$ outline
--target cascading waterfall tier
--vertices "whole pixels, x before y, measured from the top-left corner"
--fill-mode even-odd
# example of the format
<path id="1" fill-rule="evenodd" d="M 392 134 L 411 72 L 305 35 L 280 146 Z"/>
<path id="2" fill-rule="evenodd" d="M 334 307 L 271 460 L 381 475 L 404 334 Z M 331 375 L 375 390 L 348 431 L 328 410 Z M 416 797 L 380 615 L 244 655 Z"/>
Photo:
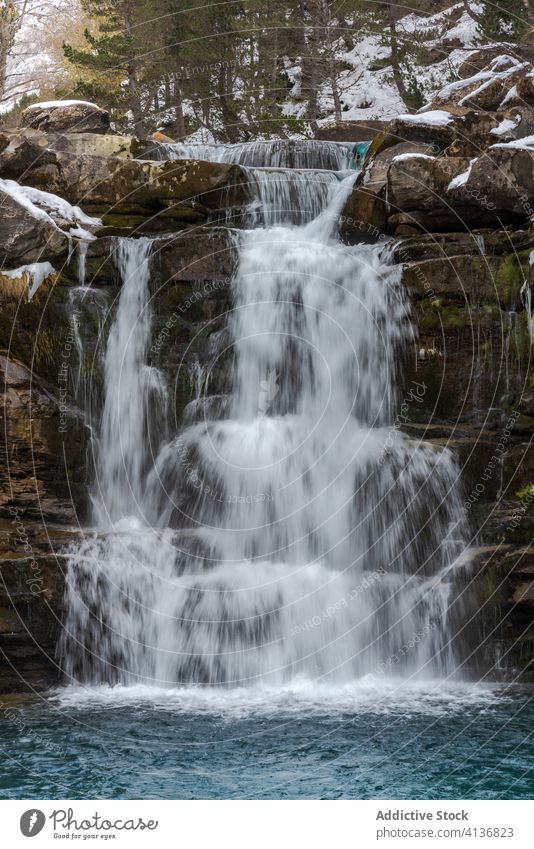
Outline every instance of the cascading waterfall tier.
<path id="1" fill-rule="evenodd" d="M 310 140 L 273 140 L 234 144 L 168 143 L 156 143 L 151 151 L 151 155 L 164 160 L 194 159 L 237 164 L 248 167 L 259 167 L 309 169 L 345 170 L 358 167 L 368 147 L 368 142 L 330 142 Z"/>
<path id="2" fill-rule="evenodd" d="M 327 180 L 306 183 L 317 188 L 314 219 L 298 226 L 287 224 L 284 210 L 270 209 L 269 225 L 239 234 L 239 265 L 232 284 L 233 306 L 228 323 L 235 356 L 232 391 L 224 419 L 200 419 L 168 439 L 149 439 L 148 417 L 157 397 L 163 410 L 166 390 L 160 373 L 147 362 L 151 329 L 148 240 L 123 240 L 118 247 L 123 286 L 106 353 L 106 391 L 100 430 L 98 474 L 94 490 L 95 531 L 70 554 L 62 658 L 68 678 L 84 682 L 171 685 L 281 686 L 295 680 L 346 684 L 367 676 L 450 676 L 458 664 L 455 630 L 457 564 L 464 547 L 464 531 L 455 460 L 449 451 L 410 441 L 398 428 L 398 361 L 411 331 L 406 295 L 383 247 L 343 245 L 337 237 L 338 218 L 355 178 Z M 411 388 L 412 398 L 425 390 L 420 384 Z"/>

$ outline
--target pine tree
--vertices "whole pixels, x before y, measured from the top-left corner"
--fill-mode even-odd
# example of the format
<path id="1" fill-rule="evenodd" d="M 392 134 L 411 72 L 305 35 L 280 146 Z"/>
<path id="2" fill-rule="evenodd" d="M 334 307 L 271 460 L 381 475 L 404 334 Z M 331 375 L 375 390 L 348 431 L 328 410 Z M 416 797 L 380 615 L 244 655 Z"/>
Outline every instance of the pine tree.
<path id="1" fill-rule="evenodd" d="M 113 109 L 116 120 L 130 116 L 134 130 L 141 139 L 147 135 L 147 123 L 145 118 L 146 106 L 143 102 L 143 92 L 146 82 L 145 74 L 154 63 L 149 50 L 152 40 L 147 35 L 147 24 L 151 15 L 142 0 L 82 0 L 83 9 L 97 22 L 96 34 L 86 30 L 85 35 L 88 49 L 78 49 L 68 44 L 64 45 L 65 56 L 73 64 L 86 70 L 87 76 L 79 80 L 75 88 L 75 93 Z"/>
<path id="2" fill-rule="evenodd" d="M 523 33 L 527 26 L 525 5 L 522 0 L 507 0 L 498 4 L 494 2 L 489 2 L 482 0 L 482 11 L 478 18 L 480 28 L 485 37 L 492 41 L 506 40 L 511 42 Z"/>

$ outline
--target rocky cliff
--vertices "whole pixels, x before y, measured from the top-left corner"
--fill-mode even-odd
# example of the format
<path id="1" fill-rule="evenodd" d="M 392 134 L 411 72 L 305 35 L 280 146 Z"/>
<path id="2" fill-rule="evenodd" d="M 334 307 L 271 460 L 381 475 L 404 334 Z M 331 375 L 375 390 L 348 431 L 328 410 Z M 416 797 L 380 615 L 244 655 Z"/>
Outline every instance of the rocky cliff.
<path id="1" fill-rule="evenodd" d="M 59 679 L 53 654 L 61 616 L 65 553 L 86 524 L 92 457 L 91 428 L 99 407 L 102 346 L 120 284 L 111 243 L 115 235 L 157 234 L 152 285 L 157 318 L 151 355 L 173 386 L 176 420 L 194 419 L 203 365 L 217 359 L 209 388 L 210 404 L 223 405 L 228 378 L 225 356 L 225 315 L 231 300 L 229 286 L 236 260 L 231 228 L 245 225 L 250 196 L 250 175 L 240 165 L 200 161 L 157 162 L 135 138 L 111 135 L 101 109 L 80 115 L 66 106 L 27 112 L 25 128 L 0 134 L 1 357 L 4 420 L 0 518 L 2 522 L 0 644 L 5 661 L 0 678 L 0 692 L 47 687 Z M 534 561 L 529 549 L 534 523 L 534 455 L 531 447 L 534 419 L 531 294 L 534 241 L 534 145 L 532 69 L 528 63 L 498 55 L 476 72 L 440 91 L 434 102 L 418 114 L 402 115 L 376 131 L 363 167 L 338 223 L 346 241 L 387 241 L 412 300 L 413 340 L 404 364 L 403 399 L 394 425 L 418 438 L 452 446 L 462 462 L 465 502 L 473 533 L 473 563 L 469 578 L 480 612 L 476 625 L 483 648 L 476 661 L 527 674 L 534 650 Z M 80 287 L 91 283 L 91 294 L 80 297 Z"/>

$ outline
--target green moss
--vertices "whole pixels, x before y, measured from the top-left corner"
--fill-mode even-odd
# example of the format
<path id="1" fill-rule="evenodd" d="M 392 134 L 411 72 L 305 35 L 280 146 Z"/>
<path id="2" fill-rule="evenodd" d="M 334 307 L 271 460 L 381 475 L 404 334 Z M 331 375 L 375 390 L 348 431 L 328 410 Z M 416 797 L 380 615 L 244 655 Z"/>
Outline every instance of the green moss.
<path id="1" fill-rule="evenodd" d="M 397 137 L 390 135 L 387 131 L 383 130 L 376 134 L 367 151 L 362 168 L 362 172 L 369 165 L 374 157 L 379 153 L 399 143 L 399 139 Z"/>
<path id="2" fill-rule="evenodd" d="M 435 298 L 430 301 L 423 300 L 418 303 L 416 308 L 417 312 L 417 324 L 424 333 L 439 332 L 442 328 L 447 331 L 463 329 L 470 326 L 471 322 L 469 311 L 455 304 L 447 303 L 442 299 Z"/>
<path id="3" fill-rule="evenodd" d="M 525 485 L 515 493 L 516 497 L 528 505 L 534 504 L 534 484 L 529 483 Z"/>
<path id="4" fill-rule="evenodd" d="M 521 287 L 523 286 L 528 270 L 528 257 L 529 251 L 517 254 L 513 254 L 503 257 L 497 270 L 494 277 L 495 283 L 501 302 L 506 304 L 515 305 L 519 298 Z"/>

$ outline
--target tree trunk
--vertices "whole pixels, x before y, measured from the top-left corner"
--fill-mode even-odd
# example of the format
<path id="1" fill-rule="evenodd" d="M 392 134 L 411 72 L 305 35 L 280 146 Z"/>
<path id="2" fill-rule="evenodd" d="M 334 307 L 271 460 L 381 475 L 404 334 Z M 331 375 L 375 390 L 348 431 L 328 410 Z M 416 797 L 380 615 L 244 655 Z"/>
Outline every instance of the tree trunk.
<path id="1" fill-rule="evenodd" d="M 9 55 L 13 47 L 17 31 L 20 27 L 26 4 L 20 10 L 16 5 L 14 0 L 4 0 L 0 9 L 0 101 L 2 101 L 6 93 L 7 63 Z"/>
<path id="2" fill-rule="evenodd" d="M 303 22 L 307 20 L 311 23 L 305 42 L 304 49 L 307 53 L 302 60 L 302 94 L 306 93 L 308 98 L 306 116 L 309 122 L 312 132 L 316 133 L 318 129 L 317 117 L 318 111 L 318 88 L 319 84 L 317 35 L 314 28 L 315 20 L 313 15 L 310 15 L 309 2 L 302 0 L 301 6 Z"/>
<path id="3" fill-rule="evenodd" d="M 335 119 L 336 123 L 340 123 L 342 120 L 342 107 L 339 90 L 334 57 L 332 56 L 329 61 L 330 71 L 330 77 L 332 93 L 334 105 Z"/>
<path id="4" fill-rule="evenodd" d="M 175 127 L 175 134 L 179 140 L 184 138 L 186 134 L 185 121 L 183 111 L 183 98 L 181 85 L 179 79 L 175 77 L 174 84 L 174 107 L 175 119 L 174 123 Z"/>
<path id="5" fill-rule="evenodd" d="M 129 99 L 129 103 L 134 121 L 134 131 L 136 136 L 141 140 L 147 139 L 147 131 L 144 119 L 141 101 L 139 96 L 135 66 L 134 62 L 129 62 L 127 67 L 128 85 L 130 94 Z"/>
<path id="6" fill-rule="evenodd" d="M 391 51 L 391 63 L 395 85 L 402 100 L 405 105 L 410 109 L 409 101 L 410 99 L 404 81 L 400 64 L 399 49 L 397 36 L 394 6 L 392 3 L 387 3 L 387 11 L 389 23 L 389 30 L 390 34 L 389 38 Z"/>

